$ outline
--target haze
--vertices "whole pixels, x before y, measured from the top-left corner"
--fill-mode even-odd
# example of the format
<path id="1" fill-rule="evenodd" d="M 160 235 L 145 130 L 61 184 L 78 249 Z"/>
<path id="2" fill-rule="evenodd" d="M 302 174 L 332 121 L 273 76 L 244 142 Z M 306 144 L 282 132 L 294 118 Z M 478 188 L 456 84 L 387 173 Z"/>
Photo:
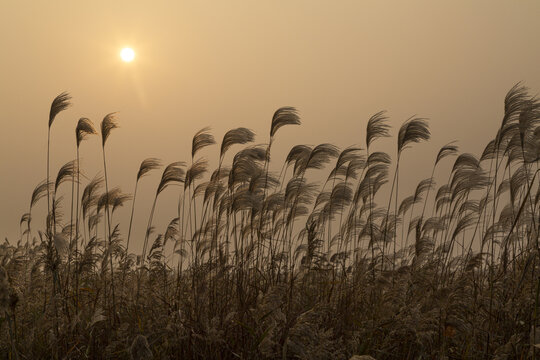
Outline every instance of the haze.
<path id="1" fill-rule="evenodd" d="M 19 218 L 27 209 L 33 187 L 46 176 L 47 117 L 52 99 L 64 90 L 72 94 L 74 105 L 56 119 L 52 133 L 51 174 L 75 156 L 74 126 L 80 117 L 89 117 L 97 126 L 105 114 L 115 111 L 121 128 L 114 131 L 107 143 L 110 183 L 132 193 L 137 168 L 144 158 L 157 157 L 166 162 L 189 159 L 192 135 L 208 125 L 219 142 L 227 129 L 242 126 L 253 129 L 258 135 L 257 142 L 266 143 L 272 114 L 279 107 L 287 105 L 298 107 L 303 123 L 301 127 L 288 127 L 280 132 L 272 156 L 280 164 L 293 144 L 331 142 L 342 147 L 354 144 L 364 145 L 367 118 L 380 110 L 388 110 L 395 135 L 400 124 L 413 114 L 431 119 L 432 141 L 409 149 L 402 166 L 413 169 L 433 160 L 435 149 L 452 140 L 459 140 L 460 151 L 478 153 L 494 134 L 501 121 L 504 95 L 519 80 L 536 93 L 540 90 L 540 49 L 538 45 L 540 5 L 539 1 L 393 1 L 163 1 L 154 3 L 127 1 L 101 2 L 3 2 L 0 6 L 0 97 L 2 101 L 2 129 L 0 133 L 0 236 L 15 240 L 19 238 Z M 89 179 L 101 170 L 99 141 L 96 136 L 81 146 L 82 166 Z M 159 174 L 155 174 L 141 185 L 140 207 L 134 231 L 142 233 Z M 138 55 L 130 65 L 121 61 L 118 54 L 124 46 L 131 46 Z M 204 150 L 204 156 L 214 161 L 219 151 L 216 146 Z M 174 215 L 161 208 L 165 223 Z M 41 226 L 44 210 L 34 215 Z M 389 151 L 395 151 L 395 139 L 391 139 Z"/>

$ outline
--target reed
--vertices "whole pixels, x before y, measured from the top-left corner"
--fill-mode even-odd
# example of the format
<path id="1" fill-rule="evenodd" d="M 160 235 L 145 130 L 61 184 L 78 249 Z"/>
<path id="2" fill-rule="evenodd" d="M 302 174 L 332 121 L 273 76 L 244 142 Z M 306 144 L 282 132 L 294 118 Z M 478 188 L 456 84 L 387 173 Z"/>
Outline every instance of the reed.
<path id="1" fill-rule="evenodd" d="M 367 353 L 378 359 L 455 358 L 534 358 L 540 345 L 538 315 L 540 296 L 539 214 L 540 201 L 540 102 L 520 83 L 505 96 L 501 124 L 481 155 L 461 153 L 453 141 L 441 147 L 428 167 L 408 169 L 401 160 L 415 151 L 411 145 L 431 139 L 427 119 L 412 117 L 399 127 L 394 160 L 376 141 L 390 136 L 390 119 L 381 111 L 367 119 L 365 149 L 354 145 L 340 150 L 334 144 L 294 145 L 282 163 L 272 155 L 278 133 L 287 132 L 287 125 L 300 125 L 300 115 L 294 107 L 281 107 L 272 116 L 268 144 L 254 144 L 254 132 L 242 127 L 224 133 L 215 170 L 202 154 L 217 142 L 208 127 L 194 134 L 189 162 L 175 161 L 165 167 L 156 187 L 144 233 L 133 225 L 140 180 L 161 167 L 159 158 L 146 158 L 134 172 L 135 183 L 133 197 L 111 184 L 106 144 L 112 130 L 118 127 L 114 113 L 106 115 L 100 125 L 103 176 L 95 175 L 80 192 L 79 148 L 83 141 L 96 132 L 90 120 L 81 117 L 76 126 L 76 159 L 59 168 L 55 179 L 51 181 L 47 151 L 47 177 L 36 186 L 20 222 L 20 239 L 0 243 L 0 352 L 10 358 L 146 358 L 345 359 Z M 71 102 L 68 93 L 61 94 L 52 103 L 48 131 L 49 146 L 53 121 Z M 425 172 L 411 194 L 399 193 L 404 178 Z M 45 225 L 40 227 L 33 208 L 47 195 L 48 203 Z M 168 214 L 159 200 L 165 193 L 178 201 L 174 214 Z M 115 214 L 130 201 L 126 238 L 119 230 L 124 218 Z M 64 183 L 71 182 L 71 202 L 63 201 Z M 445 174 L 439 164 L 455 156 L 450 171 Z M 134 254 L 132 244 L 142 244 L 142 252 Z"/>

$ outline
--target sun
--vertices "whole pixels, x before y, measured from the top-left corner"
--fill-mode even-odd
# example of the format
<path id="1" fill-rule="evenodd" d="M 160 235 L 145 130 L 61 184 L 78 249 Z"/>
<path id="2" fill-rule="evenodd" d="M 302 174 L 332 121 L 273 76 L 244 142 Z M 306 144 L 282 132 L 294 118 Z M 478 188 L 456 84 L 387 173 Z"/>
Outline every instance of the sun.
<path id="1" fill-rule="evenodd" d="M 129 62 L 133 61 L 135 57 L 135 53 L 133 49 L 128 47 L 121 49 L 120 55 L 121 59 L 125 62 Z"/>

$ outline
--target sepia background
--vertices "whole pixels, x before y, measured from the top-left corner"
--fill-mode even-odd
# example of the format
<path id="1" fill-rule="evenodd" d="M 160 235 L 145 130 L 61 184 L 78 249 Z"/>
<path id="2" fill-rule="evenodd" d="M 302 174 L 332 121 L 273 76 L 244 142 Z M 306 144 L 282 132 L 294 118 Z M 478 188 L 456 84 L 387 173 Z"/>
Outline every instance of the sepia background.
<path id="1" fill-rule="evenodd" d="M 273 166 L 280 166 L 290 147 L 298 143 L 315 144 L 328 141 L 342 147 L 355 144 L 365 146 L 365 126 L 370 115 L 386 109 L 395 135 L 401 123 L 412 115 L 428 118 L 433 137 L 429 143 L 414 145 L 403 158 L 402 166 L 413 170 L 403 177 L 403 196 L 407 195 L 407 185 L 427 176 L 437 148 L 455 139 L 463 152 L 479 153 L 501 124 L 504 94 L 520 80 L 535 94 L 540 90 L 539 1 L 302 1 L 155 1 L 150 8 L 145 1 L 95 1 L 89 4 L 66 1 L 2 1 L 0 5 L 0 97 L 2 102 L 0 140 L 0 236 L 13 242 L 19 238 L 19 219 L 28 209 L 31 191 L 46 175 L 47 123 L 51 101 L 64 90 L 73 95 L 72 106 L 55 120 L 51 137 L 51 177 L 55 176 L 60 166 L 75 157 L 75 126 L 79 117 L 89 117 L 97 127 L 105 114 L 116 111 L 120 128 L 113 131 L 107 143 L 110 185 L 121 187 L 124 192 L 132 192 L 139 163 L 147 157 L 160 157 L 164 162 L 189 161 L 192 135 L 204 126 L 210 126 L 218 144 L 226 130 L 243 125 L 257 132 L 257 143 L 267 143 L 272 114 L 278 107 L 289 105 L 299 109 L 303 125 L 281 130 L 272 151 Z M 143 235 L 153 195 L 160 176 L 157 172 L 142 182 L 133 233 Z M 89 179 L 101 171 L 100 140 L 95 136 L 81 145 L 81 166 Z M 158 226 L 166 224 L 173 216 L 178 192 L 169 188 L 157 211 Z M 128 45 L 137 52 L 134 63 L 120 62 L 119 50 Z M 219 149 L 214 145 L 201 153 L 212 162 L 217 159 Z M 396 142 L 394 138 L 381 143 L 393 156 Z M 42 204 L 33 217 L 42 224 L 46 208 Z M 121 210 L 126 217 L 130 206 Z"/>

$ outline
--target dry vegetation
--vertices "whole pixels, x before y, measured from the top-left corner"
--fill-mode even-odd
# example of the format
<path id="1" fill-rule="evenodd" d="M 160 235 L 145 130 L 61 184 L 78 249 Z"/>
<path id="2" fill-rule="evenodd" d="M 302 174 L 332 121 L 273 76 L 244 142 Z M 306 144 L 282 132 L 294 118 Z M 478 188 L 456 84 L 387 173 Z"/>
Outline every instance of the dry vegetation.
<path id="1" fill-rule="evenodd" d="M 133 197 L 108 184 L 106 146 L 117 123 L 113 113 L 106 116 L 97 132 L 89 119 L 81 118 L 76 127 L 77 158 L 60 169 L 55 177 L 50 174 L 33 191 L 27 212 L 21 217 L 21 239 L 0 244 L 0 355 L 10 359 L 69 358 L 84 359 L 121 358 L 224 359 L 345 359 L 366 353 L 378 359 L 526 359 L 540 353 L 540 325 L 538 319 L 540 280 L 539 215 L 540 102 L 519 84 L 506 95 L 501 126 L 480 157 L 466 153 L 460 154 L 452 142 L 435 154 L 430 177 L 420 182 L 411 196 L 399 192 L 400 176 L 412 170 L 398 166 L 413 144 L 430 139 L 427 120 L 416 118 L 407 119 L 397 134 L 397 152 L 390 154 L 373 149 L 379 138 L 391 135 L 384 111 L 369 118 L 363 148 L 351 147 L 341 150 L 330 144 L 293 146 L 279 174 L 269 171 L 271 148 L 276 135 L 284 126 L 301 124 L 295 108 L 279 108 L 272 117 L 268 145 L 250 145 L 255 135 L 247 128 L 228 130 L 221 143 L 219 165 L 211 172 L 201 153 L 216 142 L 206 127 L 194 136 L 190 160 L 165 165 L 155 196 L 145 235 L 134 232 L 130 221 L 128 234 L 120 234 L 115 210 L 129 203 L 132 216 L 136 209 L 137 186 L 149 172 L 162 168 L 159 159 L 144 159 L 138 172 Z M 79 149 L 86 138 L 95 134 L 102 138 L 103 175 L 86 181 L 78 170 Z M 177 213 L 166 228 L 154 229 L 154 212 L 164 191 L 170 196 L 179 196 Z M 70 104 L 70 97 L 63 93 L 53 101 L 49 119 L 49 137 L 56 116 Z M 48 218 L 34 220 L 32 211 L 37 203 L 47 201 Z M 145 244 L 141 254 L 130 253 L 130 241 Z M 444 161 L 452 169 L 448 175 L 437 169 Z M 57 196 L 60 186 L 68 196 Z M 323 175 L 326 181 L 310 181 Z"/>

